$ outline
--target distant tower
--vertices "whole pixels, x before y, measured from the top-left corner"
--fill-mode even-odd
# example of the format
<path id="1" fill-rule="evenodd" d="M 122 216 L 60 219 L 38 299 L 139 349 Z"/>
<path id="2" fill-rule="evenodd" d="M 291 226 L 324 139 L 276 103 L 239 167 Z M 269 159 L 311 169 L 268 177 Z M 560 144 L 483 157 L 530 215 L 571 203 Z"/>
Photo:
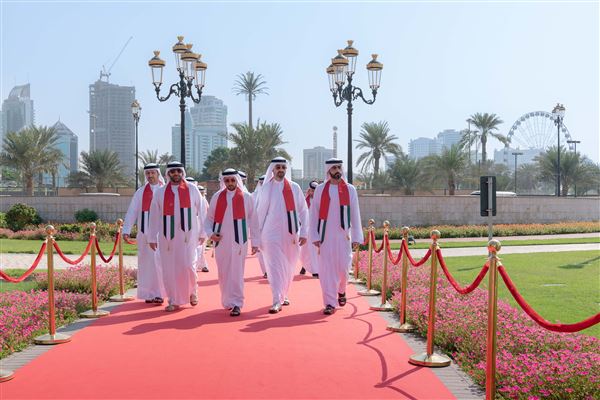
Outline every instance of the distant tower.
<path id="1" fill-rule="evenodd" d="M 337 158 L 337 126 L 333 126 L 333 157 L 336 158 Z"/>

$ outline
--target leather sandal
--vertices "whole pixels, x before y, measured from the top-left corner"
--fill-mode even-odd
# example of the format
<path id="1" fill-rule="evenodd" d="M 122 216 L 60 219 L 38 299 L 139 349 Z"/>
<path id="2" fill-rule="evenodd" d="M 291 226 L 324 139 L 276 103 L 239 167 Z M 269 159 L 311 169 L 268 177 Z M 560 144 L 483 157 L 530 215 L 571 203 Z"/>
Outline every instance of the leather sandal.
<path id="1" fill-rule="evenodd" d="M 338 293 L 338 303 L 341 307 L 345 306 L 347 301 L 345 293 Z"/>

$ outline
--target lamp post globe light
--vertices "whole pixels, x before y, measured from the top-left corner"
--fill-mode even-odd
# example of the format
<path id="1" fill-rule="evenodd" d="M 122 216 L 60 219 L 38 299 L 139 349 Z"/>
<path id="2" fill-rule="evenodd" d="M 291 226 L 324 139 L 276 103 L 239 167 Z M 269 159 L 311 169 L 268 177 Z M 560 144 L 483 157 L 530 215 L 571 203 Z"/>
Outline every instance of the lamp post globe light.
<path id="1" fill-rule="evenodd" d="M 347 45 L 344 49 L 338 50 L 338 54 L 331 60 L 331 64 L 327 67 L 326 71 L 329 79 L 329 87 L 332 94 L 335 106 L 339 108 L 346 100 L 347 104 L 348 130 L 348 161 L 347 174 L 348 182 L 352 183 L 353 179 L 352 168 L 353 168 L 352 151 L 352 123 L 353 101 L 359 98 L 363 100 L 366 104 L 374 104 L 377 92 L 380 86 L 381 74 L 384 65 L 377 60 L 378 54 L 372 54 L 372 60 L 367 64 L 366 68 L 368 72 L 369 85 L 373 96 L 372 100 L 367 100 L 363 95 L 362 89 L 353 85 L 353 78 L 356 68 L 356 63 L 359 52 L 353 45 L 353 40 L 348 40 Z"/>
<path id="2" fill-rule="evenodd" d="M 556 196 L 559 197 L 560 195 L 561 180 L 560 171 L 560 133 L 562 126 L 566 109 L 565 109 L 564 105 L 557 103 L 552 112 L 554 117 L 554 121 L 557 126 L 557 169 L 556 176 L 557 174 L 556 192 Z"/>
<path id="3" fill-rule="evenodd" d="M 183 42 L 184 36 L 177 36 L 178 41 L 173 45 L 172 50 L 175 56 L 176 66 L 179 76 L 179 82 L 172 84 L 169 88 L 169 93 L 164 97 L 160 96 L 160 89 L 163 79 L 163 70 L 166 64 L 160 57 L 160 51 L 154 51 L 154 56 L 149 60 L 148 64 L 152 72 L 152 78 L 157 98 L 161 102 L 167 101 L 173 94 L 180 99 L 179 105 L 180 107 L 181 148 L 180 162 L 185 166 L 186 162 L 185 155 L 185 120 L 186 98 L 189 97 L 193 102 L 197 104 L 201 101 L 202 91 L 205 85 L 205 76 L 207 64 L 201 61 L 201 55 L 193 52 L 191 43 L 186 44 Z M 194 95 L 193 87 L 195 87 L 196 95 Z"/>
<path id="4" fill-rule="evenodd" d="M 134 100 L 131 105 L 131 109 L 133 118 L 135 123 L 135 161 L 136 165 L 135 172 L 135 185 L 136 191 L 139 187 L 139 163 L 138 140 L 138 126 L 142 108 L 137 100 Z"/>
<path id="5" fill-rule="evenodd" d="M 512 156 L 513 154 L 515 158 L 514 169 L 514 187 L 515 195 L 517 192 L 517 158 L 519 155 L 523 155 L 523 153 L 522 152 L 516 151 L 517 152 L 512 152 Z"/>

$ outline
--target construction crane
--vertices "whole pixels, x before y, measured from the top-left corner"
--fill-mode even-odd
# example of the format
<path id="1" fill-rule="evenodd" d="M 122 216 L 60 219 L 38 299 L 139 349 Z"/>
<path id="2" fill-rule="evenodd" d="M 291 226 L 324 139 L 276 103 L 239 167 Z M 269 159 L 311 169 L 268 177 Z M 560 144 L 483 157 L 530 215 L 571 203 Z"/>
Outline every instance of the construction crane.
<path id="1" fill-rule="evenodd" d="M 105 65 L 102 66 L 102 70 L 100 72 L 100 79 L 101 81 L 103 77 L 106 77 L 106 82 L 108 82 L 111 74 L 110 72 L 122 54 L 129 43 L 133 38 L 133 36 L 131 36 L 125 43 L 118 54 L 115 58 L 111 65 L 109 66 L 108 71 L 105 66 Z"/>

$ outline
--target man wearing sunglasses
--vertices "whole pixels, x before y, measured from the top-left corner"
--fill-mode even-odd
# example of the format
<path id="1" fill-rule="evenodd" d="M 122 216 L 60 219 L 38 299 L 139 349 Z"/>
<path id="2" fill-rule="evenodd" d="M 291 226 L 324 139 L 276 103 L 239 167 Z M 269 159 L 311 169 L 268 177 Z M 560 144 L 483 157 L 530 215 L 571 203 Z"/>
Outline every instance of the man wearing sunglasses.
<path id="1" fill-rule="evenodd" d="M 288 161 L 282 157 L 277 157 L 272 160 L 266 173 L 264 182 L 259 194 L 257 203 L 259 224 L 262 245 L 260 249 L 263 253 L 269 281 L 273 297 L 273 304 L 268 313 L 279 313 L 283 306 L 290 304 L 288 293 L 299 257 L 300 247 L 306 243 L 308 222 L 308 209 L 300 186 L 285 176 L 288 169 Z"/>
<path id="2" fill-rule="evenodd" d="M 213 241 L 215 248 L 215 259 L 217 264 L 219 285 L 221 292 L 221 298 L 223 307 L 230 310 L 230 316 L 235 317 L 240 315 L 244 302 L 244 269 L 248 246 L 248 240 L 252 240 L 252 254 L 256 254 L 260 240 L 258 232 L 258 225 L 254 212 L 254 202 L 249 192 L 243 190 L 243 184 L 239 175 L 235 169 L 226 169 L 221 174 L 220 182 L 222 187 L 211 199 L 205 225 L 205 233 Z"/>
<path id="3" fill-rule="evenodd" d="M 198 305 L 197 288 L 197 278 L 195 266 L 197 257 L 197 246 L 204 241 L 205 235 L 202 225 L 204 218 L 204 210 L 202 206 L 201 196 L 195 184 L 186 181 L 184 166 L 178 162 L 172 162 L 167 165 L 166 174 L 167 184 L 158 189 L 153 197 L 150 209 L 150 237 L 159 239 L 148 243 L 153 250 L 160 249 L 159 253 L 163 275 L 163 280 L 168 298 L 168 305 L 165 311 L 175 311 L 182 305 L 188 302 L 193 306 Z"/>

